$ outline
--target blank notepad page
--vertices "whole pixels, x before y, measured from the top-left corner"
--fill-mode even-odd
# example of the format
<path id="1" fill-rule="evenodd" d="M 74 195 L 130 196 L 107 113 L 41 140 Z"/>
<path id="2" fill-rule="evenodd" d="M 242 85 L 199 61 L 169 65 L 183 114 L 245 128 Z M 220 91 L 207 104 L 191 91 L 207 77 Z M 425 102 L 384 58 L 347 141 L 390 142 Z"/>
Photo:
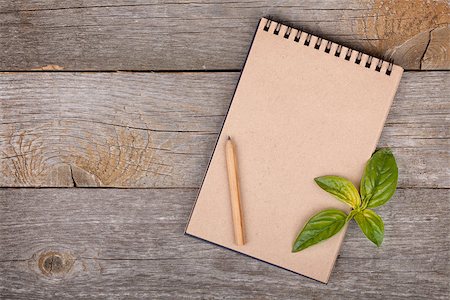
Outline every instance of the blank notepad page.
<path id="1" fill-rule="evenodd" d="M 365 165 L 376 147 L 403 71 L 401 67 L 392 64 L 267 19 L 261 19 L 209 166 L 187 227 L 186 233 L 323 282 L 327 283 L 345 234 L 345 229 L 333 237 L 298 253 L 291 253 L 292 245 L 298 233 L 312 215 L 324 209 L 333 208 L 348 210 L 349 208 L 318 187 L 314 181 L 315 177 L 326 175 L 338 175 L 350 179 L 357 187 Z M 239 168 L 246 241 L 244 246 L 235 246 L 234 241 L 225 156 L 225 143 L 227 136 L 231 136 L 236 145 Z"/>

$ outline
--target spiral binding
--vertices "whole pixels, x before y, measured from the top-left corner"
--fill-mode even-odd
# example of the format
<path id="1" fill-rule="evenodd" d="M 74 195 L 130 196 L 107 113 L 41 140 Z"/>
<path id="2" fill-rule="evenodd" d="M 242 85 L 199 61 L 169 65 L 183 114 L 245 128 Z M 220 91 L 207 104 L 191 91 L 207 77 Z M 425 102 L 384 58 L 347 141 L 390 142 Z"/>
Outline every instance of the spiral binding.
<path id="1" fill-rule="evenodd" d="M 393 62 L 384 60 L 379 58 L 375 58 L 373 56 L 367 55 L 360 51 L 345 47 L 341 45 L 325 39 L 317 37 L 316 42 L 312 45 L 311 44 L 312 39 L 313 35 L 291 26 L 281 24 L 281 23 L 268 19 L 263 29 L 267 32 L 270 30 L 272 23 L 275 23 L 276 25 L 272 33 L 276 35 L 280 35 L 280 32 L 285 39 L 289 39 L 291 35 L 295 33 L 295 35 L 293 41 L 299 43 L 303 34 L 306 34 L 303 44 L 306 46 L 315 46 L 313 48 L 317 50 L 321 49 L 322 44 L 326 44 L 323 52 L 330 54 L 333 44 L 337 45 L 336 49 L 334 52 L 334 56 L 339 57 L 343 56 L 345 60 L 350 62 L 352 58 L 352 53 L 357 52 L 356 56 L 353 62 L 358 65 L 362 65 L 367 68 L 371 68 L 374 59 L 377 60 L 377 63 L 374 70 L 378 72 L 381 72 L 384 63 L 388 63 L 385 73 L 386 75 L 390 76 L 392 72 L 393 66 Z M 286 27 L 286 31 L 281 32 L 282 26 Z M 343 48 L 347 49 L 346 53 L 342 53 Z M 362 64 L 363 56 L 367 57 Z"/>

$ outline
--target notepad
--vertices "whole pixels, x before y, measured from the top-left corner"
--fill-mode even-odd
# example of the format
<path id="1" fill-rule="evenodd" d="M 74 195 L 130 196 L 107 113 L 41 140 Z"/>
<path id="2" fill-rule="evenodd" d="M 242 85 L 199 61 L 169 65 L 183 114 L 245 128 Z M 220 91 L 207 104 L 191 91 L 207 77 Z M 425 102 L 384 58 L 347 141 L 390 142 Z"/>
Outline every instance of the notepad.
<path id="1" fill-rule="evenodd" d="M 304 275 L 322 282 L 328 282 L 345 234 L 345 228 L 340 233 L 325 241 L 297 253 L 291 253 L 293 243 L 298 233 L 312 215 L 324 209 L 333 208 L 349 210 L 347 206 L 334 198 L 316 185 L 313 178 L 325 175 L 339 175 L 349 179 L 358 187 L 365 164 L 375 150 L 403 72 L 401 67 L 280 23 L 263 18 L 259 23 L 245 64 L 189 221 L 186 230 L 188 234 L 294 272 Z M 234 241 L 225 156 L 225 142 L 228 136 L 233 136 L 239 161 L 241 194 L 246 236 L 246 245 L 236 246 Z M 238 266 L 245 269 L 245 263 Z"/>

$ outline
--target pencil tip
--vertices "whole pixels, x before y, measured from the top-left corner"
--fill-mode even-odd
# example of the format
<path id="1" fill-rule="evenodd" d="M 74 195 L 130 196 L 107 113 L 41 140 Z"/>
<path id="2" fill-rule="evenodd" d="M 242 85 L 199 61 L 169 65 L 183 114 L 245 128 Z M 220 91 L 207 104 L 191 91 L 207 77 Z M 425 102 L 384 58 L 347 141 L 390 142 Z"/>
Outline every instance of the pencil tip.
<path id="1" fill-rule="evenodd" d="M 231 140 L 231 138 L 232 137 L 228 136 L 228 140 Z"/>

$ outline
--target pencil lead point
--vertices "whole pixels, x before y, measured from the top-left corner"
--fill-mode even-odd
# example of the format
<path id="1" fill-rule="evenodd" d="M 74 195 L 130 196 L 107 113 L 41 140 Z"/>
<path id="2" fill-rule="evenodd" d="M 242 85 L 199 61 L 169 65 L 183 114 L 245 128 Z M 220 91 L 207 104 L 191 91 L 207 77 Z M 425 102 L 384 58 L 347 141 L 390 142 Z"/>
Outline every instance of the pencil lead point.
<path id="1" fill-rule="evenodd" d="M 228 136 L 228 140 L 231 140 L 231 138 L 232 137 Z"/>

